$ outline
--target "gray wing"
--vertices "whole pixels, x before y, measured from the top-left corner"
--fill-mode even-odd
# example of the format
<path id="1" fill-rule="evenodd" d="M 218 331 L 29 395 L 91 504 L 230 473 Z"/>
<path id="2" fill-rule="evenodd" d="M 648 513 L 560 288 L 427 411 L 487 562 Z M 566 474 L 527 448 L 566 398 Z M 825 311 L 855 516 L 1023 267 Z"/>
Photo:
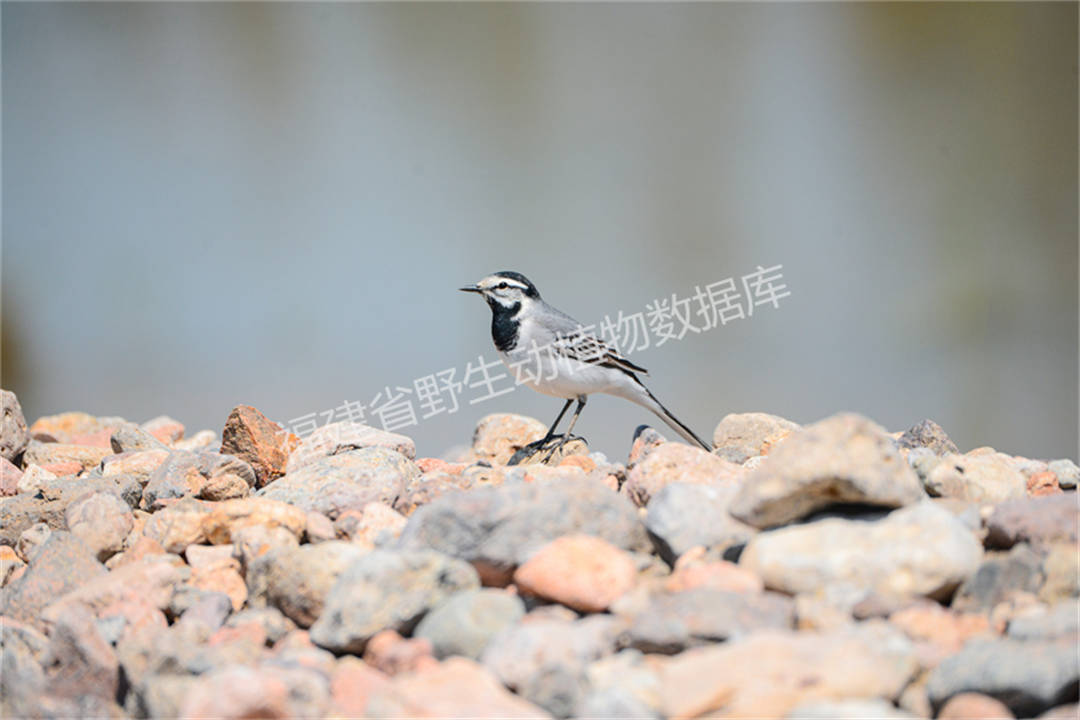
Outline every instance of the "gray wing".
<path id="1" fill-rule="evenodd" d="M 612 345 L 602 340 L 592 333 L 585 331 L 580 322 L 548 305 L 547 310 L 550 314 L 546 320 L 556 336 L 551 345 L 555 354 L 580 361 L 619 369 L 629 374 L 638 373 L 649 374 L 646 369 L 631 362 Z"/>

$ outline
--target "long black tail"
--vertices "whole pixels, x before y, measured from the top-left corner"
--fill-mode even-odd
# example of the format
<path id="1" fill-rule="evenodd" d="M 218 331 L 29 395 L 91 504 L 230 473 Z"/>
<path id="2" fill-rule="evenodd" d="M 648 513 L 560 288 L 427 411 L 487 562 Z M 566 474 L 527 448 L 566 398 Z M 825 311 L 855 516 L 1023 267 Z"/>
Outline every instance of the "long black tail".
<path id="1" fill-rule="evenodd" d="M 690 443 L 696 444 L 705 450 L 711 452 L 713 448 L 692 431 L 689 427 L 675 417 L 651 392 L 645 385 L 638 380 L 638 385 L 645 394 L 631 399 L 652 411 L 681 436 Z"/>

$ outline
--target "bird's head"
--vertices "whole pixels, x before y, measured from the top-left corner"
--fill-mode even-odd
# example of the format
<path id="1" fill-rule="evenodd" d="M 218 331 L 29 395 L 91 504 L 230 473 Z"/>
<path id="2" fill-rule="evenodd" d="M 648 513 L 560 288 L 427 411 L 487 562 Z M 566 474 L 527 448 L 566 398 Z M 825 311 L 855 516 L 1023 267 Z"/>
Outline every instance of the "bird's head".
<path id="1" fill-rule="evenodd" d="M 535 286 L 524 276 L 519 273 L 511 271 L 503 271 L 486 276 L 474 285 L 460 288 L 463 292 L 474 292 L 483 296 L 493 310 L 498 307 L 509 308 L 516 306 L 522 306 L 534 300 L 539 300 L 540 296 Z"/>

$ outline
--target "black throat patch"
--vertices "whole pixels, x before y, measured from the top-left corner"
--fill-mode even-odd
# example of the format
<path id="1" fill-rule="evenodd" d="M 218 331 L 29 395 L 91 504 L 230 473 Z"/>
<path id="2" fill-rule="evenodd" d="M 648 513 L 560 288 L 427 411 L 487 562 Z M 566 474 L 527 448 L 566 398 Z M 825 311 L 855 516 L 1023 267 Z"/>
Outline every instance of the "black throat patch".
<path id="1" fill-rule="evenodd" d="M 489 301 L 492 312 L 492 335 L 495 346 L 500 352 L 507 352 L 513 349 L 517 344 L 518 330 L 520 323 L 514 317 L 521 308 L 521 302 L 515 303 L 511 306 L 504 306 L 496 301 Z"/>

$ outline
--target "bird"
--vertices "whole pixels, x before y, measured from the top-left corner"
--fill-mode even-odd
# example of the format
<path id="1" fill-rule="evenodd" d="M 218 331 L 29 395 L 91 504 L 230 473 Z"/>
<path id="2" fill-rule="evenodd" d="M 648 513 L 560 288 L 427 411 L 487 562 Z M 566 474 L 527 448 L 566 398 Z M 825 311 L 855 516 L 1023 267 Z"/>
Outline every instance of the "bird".
<path id="1" fill-rule="evenodd" d="M 574 400 L 578 402 L 567 430 L 546 455 L 549 460 L 568 440 L 590 394 L 599 393 L 617 396 L 650 410 L 689 443 L 711 452 L 712 447 L 672 414 L 643 383 L 638 375 L 647 375 L 649 371 L 625 358 L 616 348 L 585 329 L 578 321 L 544 301 L 535 285 L 522 274 L 514 271 L 501 271 L 486 276 L 474 284 L 459 288 L 462 292 L 477 293 L 485 299 L 492 312 L 491 334 L 501 361 L 516 375 L 518 381 L 543 394 L 567 400 L 539 445 L 543 449 L 554 438 L 556 429 Z"/>

